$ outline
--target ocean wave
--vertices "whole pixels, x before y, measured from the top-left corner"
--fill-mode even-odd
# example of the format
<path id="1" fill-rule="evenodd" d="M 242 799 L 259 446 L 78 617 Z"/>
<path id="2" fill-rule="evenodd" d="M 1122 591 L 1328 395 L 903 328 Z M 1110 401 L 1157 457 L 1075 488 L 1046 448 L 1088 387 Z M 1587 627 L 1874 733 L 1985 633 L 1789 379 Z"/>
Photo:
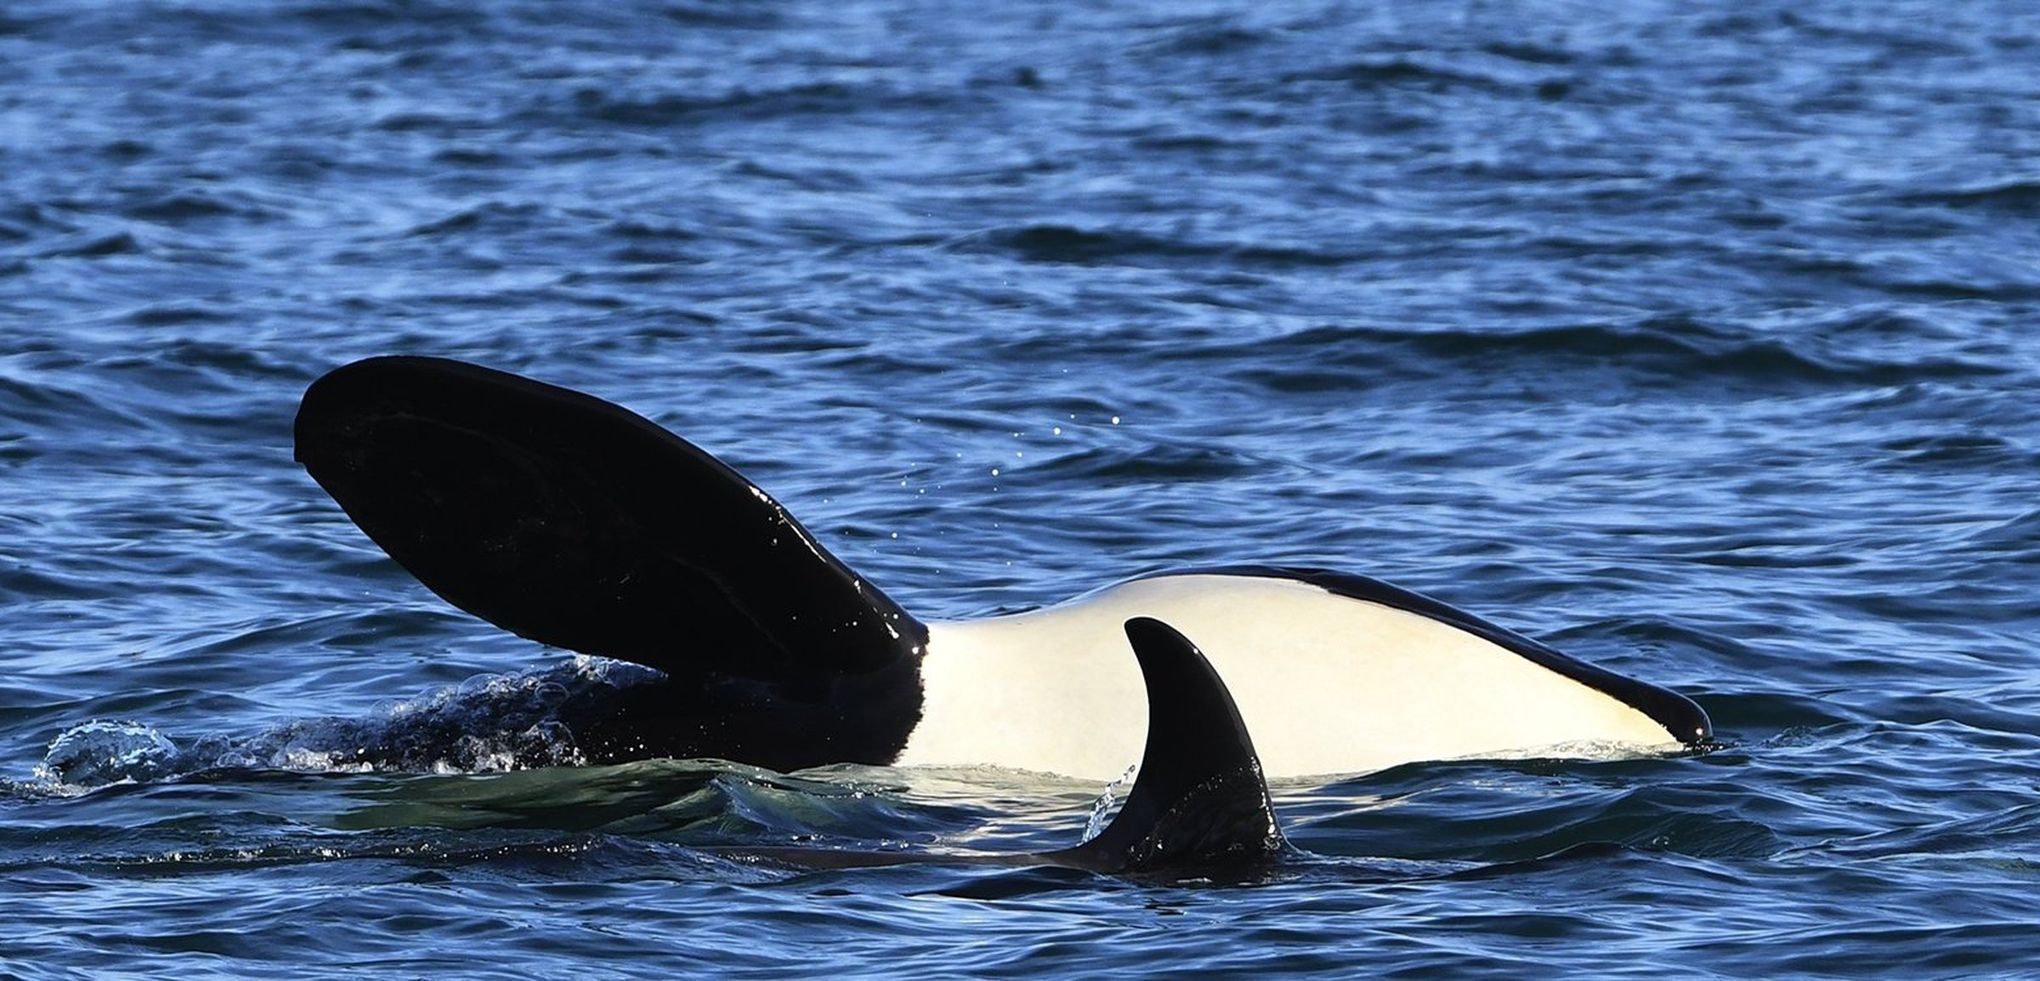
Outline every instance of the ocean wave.
<path id="1" fill-rule="evenodd" d="M 482 232 L 498 235 L 523 231 L 533 227 L 537 220 L 551 212 L 545 206 L 530 202 L 489 201 L 461 208 L 452 212 L 411 226 L 402 234 L 414 238 L 433 238 Z"/>
<path id="2" fill-rule="evenodd" d="M 1989 214 L 2018 218 L 2040 217 L 2040 178 L 2015 178 L 1994 182 L 1947 189 L 1927 189 L 1906 191 L 1895 196 L 1894 200 L 1905 205 L 1943 207 L 1961 211 L 1977 211 Z"/>
<path id="3" fill-rule="evenodd" d="M 1549 859 L 1577 848 L 1635 848 L 1712 858 L 1773 855 L 1790 843 L 1763 820 L 1743 812 L 1735 794 L 1716 800 L 1694 776 L 1667 783 L 1629 783 L 1616 775 L 1696 765 L 1686 758 L 1591 762 L 1540 760 L 1431 763 L 1400 767 L 1358 780 L 1375 803 L 1313 822 L 1310 830 L 1338 843 L 1319 846 L 1344 854 L 1444 861 L 1478 853 L 1486 867 Z M 1556 800 L 1547 794 L 1554 781 L 1565 784 L 1570 791 Z M 1298 834 L 1299 844 L 1310 848 L 1314 839 Z"/>
<path id="4" fill-rule="evenodd" d="M 124 230 L 76 237 L 69 242 L 46 249 L 39 254 L 43 258 L 82 258 L 91 259 L 138 254 L 148 250 L 140 238 L 130 231 Z"/>
<path id="5" fill-rule="evenodd" d="M 1027 467 L 1030 482 L 1070 479 L 1088 483 L 1109 484 L 1214 480 L 1264 470 L 1270 463 L 1240 451 L 1216 445 L 1206 446 L 1149 442 L 1138 446 L 1113 447 L 1095 446 L 1073 452 L 1046 457 Z"/>
<path id="6" fill-rule="evenodd" d="M 1757 385 L 1888 385 L 1932 379 L 1978 378 L 2006 374 L 2014 369 L 1963 355 L 1938 344 L 1892 344 L 1886 356 L 1826 342 L 1822 337 L 1776 331 L 1736 330 L 1678 316 L 1657 316 L 1624 323 L 1594 323 L 1483 330 L 1460 328 L 1401 329 L 1371 326 L 1317 327 L 1255 345 L 1291 351 L 1308 358 L 1305 369 L 1257 367 L 1241 373 L 1278 389 L 1322 376 L 1329 365 L 1416 377 L 1432 377 L 1476 365 L 1484 376 L 1533 375 L 1569 368 L 1604 368 L 1645 377 L 1691 383 L 1730 380 Z"/>
<path id="7" fill-rule="evenodd" d="M 566 106 L 555 105 L 526 111 L 535 118 L 563 112 L 575 118 L 613 125 L 656 129 L 733 120 L 759 120 L 816 115 L 844 115 L 913 109 L 933 112 L 946 108 L 953 98 L 937 93 L 890 86 L 831 82 L 811 82 L 772 87 L 742 87 L 696 93 L 665 92 L 637 93 L 590 87 L 577 88 Z"/>
<path id="8" fill-rule="evenodd" d="M 1087 229 L 1055 224 L 1031 224 L 978 232 L 951 240 L 945 247 L 959 252 L 992 251 L 1007 253 L 1026 261 L 1080 265 L 1184 259 L 1220 260 L 1252 266 L 1336 266 L 1357 260 L 1357 256 L 1313 248 L 1225 242 L 1207 242 L 1163 237 L 1128 229 Z"/>
<path id="9" fill-rule="evenodd" d="M 159 195 L 144 196 L 142 200 L 121 206 L 119 210 L 123 216 L 139 220 L 174 225 L 220 218 L 235 218 L 247 220 L 264 220 L 280 217 L 279 211 L 257 203 L 243 195 L 204 189 L 186 188 Z"/>
<path id="10" fill-rule="evenodd" d="M 1242 26 L 1225 20 L 1174 29 L 1161 37 L 1147 42 L 1144 49 L 1159 54 L 1209 56 L 1225 55 L 1247 50 L 1270 41 L 1274 36 L 1271 32 Z"/>
<path id="11" fill-rule="evenodd" d="M 1356 61 L 1334 67 L 1293 73 L 1284 77 L 1283 81 L 1343 82 L 1357 88 L 1412 86 L 1441 91 L 1451 88 L 1469 88 L 1485 90 L 1499 90 L 1507 87 L 1500 80 L 1456 67 L 1428 64 L 1408 56 Z"/>

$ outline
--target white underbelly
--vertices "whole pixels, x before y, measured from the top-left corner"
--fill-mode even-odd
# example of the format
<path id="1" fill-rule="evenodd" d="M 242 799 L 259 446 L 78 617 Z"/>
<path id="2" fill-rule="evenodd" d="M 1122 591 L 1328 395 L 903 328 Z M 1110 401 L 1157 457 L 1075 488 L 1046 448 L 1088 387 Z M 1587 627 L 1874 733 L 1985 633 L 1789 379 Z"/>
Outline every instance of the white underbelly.
<path id="1" fill-rule="evenodd" d="M 1203 650 L 1235 698 L 1267 773 L 1272 778 L 1367 772 L 1407 762 L 1559 749 L 1568 755 L 1644 751 L 1677 745 L 1665 728 L 1634 707 L 1461 629 L 1382 604 L 1351 599 L 1296 580 L 1224 575 L 1186 575 L 1132 581 L 1056 608 L 982 621 L 933 623 L 923 667 L 924 714 L 899 759 L 899 764 L 994 765 L 1105 780 L 1118 776 L 1141 757 L 1146 725 L 1145 687 L 1121 626 L 1131 616 L 1152 616 L 1173 625 Z"/>

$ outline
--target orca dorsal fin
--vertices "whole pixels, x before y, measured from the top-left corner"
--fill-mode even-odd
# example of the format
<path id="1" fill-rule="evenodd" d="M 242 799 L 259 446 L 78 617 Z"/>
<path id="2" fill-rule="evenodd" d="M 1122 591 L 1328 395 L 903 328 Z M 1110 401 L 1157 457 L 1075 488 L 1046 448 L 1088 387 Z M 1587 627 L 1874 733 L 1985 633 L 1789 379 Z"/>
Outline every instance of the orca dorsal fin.
<path id="1" fill-rule="evenodd" d="M 1171 626 L 1151 618 L 1133 618 L 1124 624 L 1143 676 L 1148 701 L 1148 730 L 1135 784 L 1115 820 L 1093 840 L 1051 856 L 1068 864 L 1109 872 L 1141 871 L 1165 867 L 1212 867 L 1267 863 L 1286 849 L 1252 740 L 1227 688 L 1199 649 Z"/>
<path id="2" fill-rule="evenodd" d="M 927 629 L 829 553 L 772 498 L 715 457 L 627 409 L 589 395 L 463 362 L 424 357 L 369 358 L 332 370 L 308 388 L 295 421 L 295 456 L 368 536 L 435 593 L 474 615 L 542 644 L 658 667 L 682 685 L 706 677 L 766 681 L 799 698 L 823 699 L 833 679 L 918 663 Z M 905 726 L 918 716 L 918 702 L 902 710 Z"/>

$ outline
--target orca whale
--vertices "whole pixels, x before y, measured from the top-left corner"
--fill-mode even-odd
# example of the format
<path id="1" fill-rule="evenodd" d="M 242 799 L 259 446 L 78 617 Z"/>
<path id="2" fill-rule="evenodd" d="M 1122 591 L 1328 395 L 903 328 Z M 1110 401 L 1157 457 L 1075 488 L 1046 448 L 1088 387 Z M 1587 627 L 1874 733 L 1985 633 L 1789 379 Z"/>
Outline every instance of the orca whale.
<path id="1" fill-rule="evenodd" d="M 539 643 L 658 668 L 665 682 L 631 687 L 619 701 L 561 707 L 562 718 L 591 762 L 711 756 L 785 771 L 830 763 L 993 765 L 1105 780 L 1122 772 L 1143 748 L 1142 675 L 1123 656 L 1122 624 L 1141 617 L 1165 621 L 1195 638 L 1233 695 L 1271 777 L 1343 775 L 1435 758 L 1659 751 L 1708 745 L 1712 727 L 1701 708 L 1682 695 L 1590 665 L 1450 605 L 1362 576 L 1316 569 L 1248 565 L 1142 576 L 1049 609 L 973 621 L 921 622 L 830 553 L 774 499 L 720 460 L 637 414 L 596 397 L 476 365 L 430 357 L 386 356 L 345 364 L 312 383 L 294 424 L 296 457 L 370 539 L 439 596 L 484 620 Z"/>
<path id="2" fill-rule="evenodd" d="M 724 854 L 809 868 L 846 868 L 941 862 L 1019 866 L 1061 866 L 1111 874 L 1236 872 L 1272 865 L 1294 851 L 1282 833 L 1250 735 L 1223 681 L 1195 645 L 1168 625 L 1152 618 L 1133 618 L 1122 625 L 1146 689 L 1147 725 L 1137 778 L 1114 820 L 1097 836 L 1071 848 L 1035 853 L 924 853 L 831 851 L 790 847 L 727 849 Z"/>

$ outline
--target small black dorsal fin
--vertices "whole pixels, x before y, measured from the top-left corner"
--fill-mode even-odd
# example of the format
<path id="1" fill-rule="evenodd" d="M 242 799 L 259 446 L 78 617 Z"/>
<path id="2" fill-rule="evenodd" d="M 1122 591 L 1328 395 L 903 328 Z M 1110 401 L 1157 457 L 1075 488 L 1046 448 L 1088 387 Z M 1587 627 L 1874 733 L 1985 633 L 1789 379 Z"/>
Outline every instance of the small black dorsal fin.
<path id="1" fill-rule="evenodd" d="M 592 396 L 466 363 L 433 357 L 376 357 L 337 368 L 309 386 L 295 421 L 295 456 L 371 539 L 433 591 L 460 608 L 522 636 L 555 646 L 655 667 L 681 681 L 712 674 L 824 691 L 831 677 L 877 671 L 918 656 L 927 636 L 924 627 L 830 554 L 776 502 L 726 464 L 641 416 Z"/>
<path id="2" fill-rule="evenodd" d="M 1124 626 L 1142 672 L 1148 701 L 1148 731 L 1136 782 L 1116 818 L 1100 835 L 1083 845 L 1049 856 L 1068 864 L 1110 872 L 1142 871 L 1165 867 L 1205 867 L 1267 863 L 1288 848 L 1277 823 L 1260 764 L 1243 721 L 1225 685 L 1197 647 L 1171 626 L 1149 617 L 1128 620 Z"/>

